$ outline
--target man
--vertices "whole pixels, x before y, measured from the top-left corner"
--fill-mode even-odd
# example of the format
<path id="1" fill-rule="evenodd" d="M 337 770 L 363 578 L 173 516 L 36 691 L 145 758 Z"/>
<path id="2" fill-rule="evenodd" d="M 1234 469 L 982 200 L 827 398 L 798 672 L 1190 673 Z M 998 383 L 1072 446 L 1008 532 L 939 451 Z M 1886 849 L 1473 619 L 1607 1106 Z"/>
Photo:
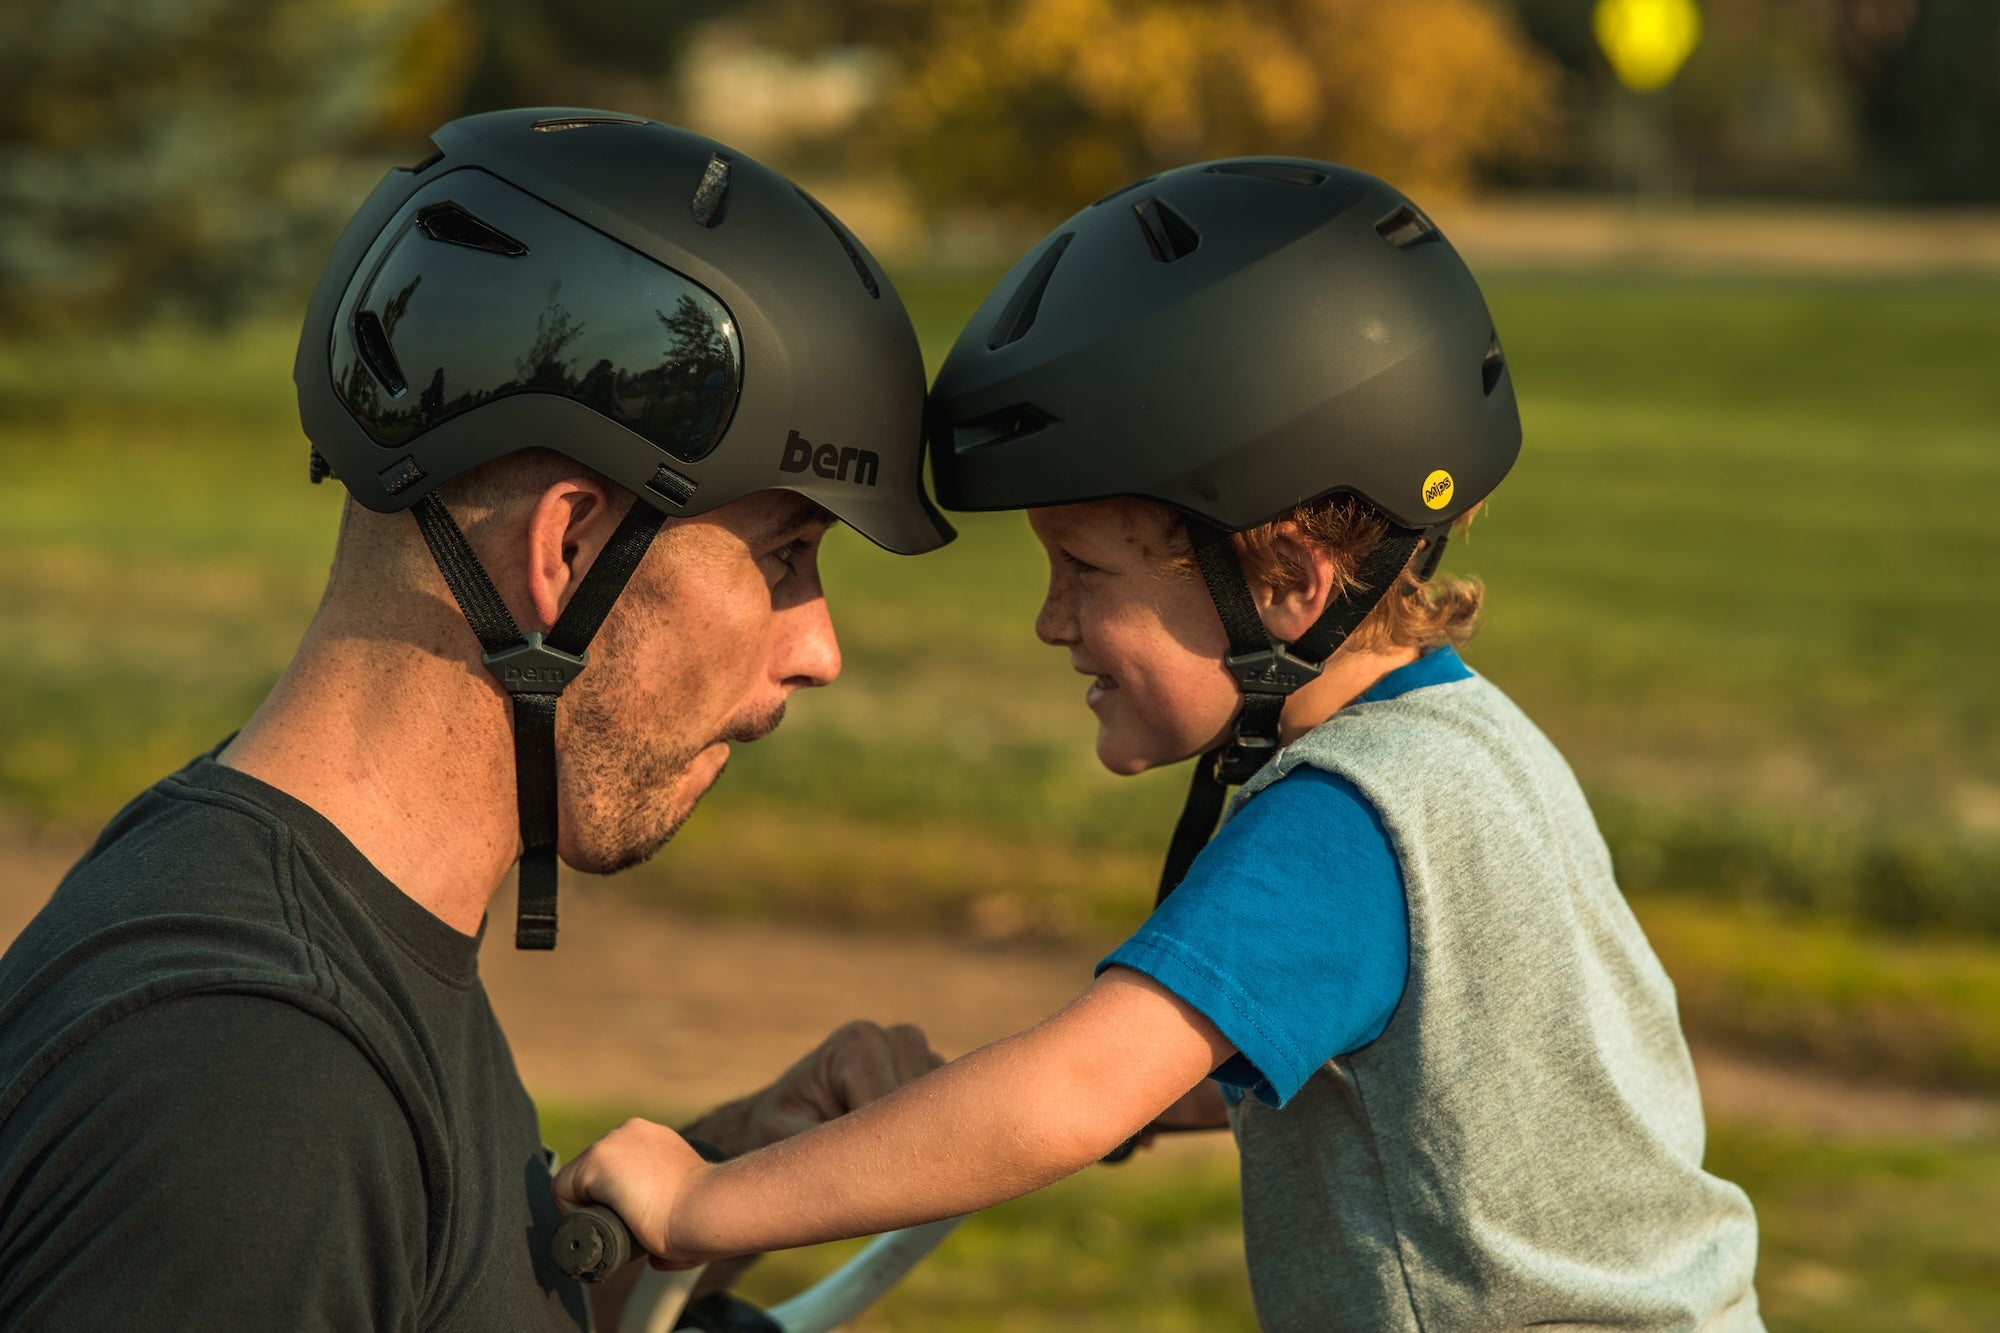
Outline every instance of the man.
<path id="1" fill-rule="evenodd" d="M 588 1322 L 581 1293 L 547 1262 L 554 1213 L 533 1111 L 479 982 L 476 955 L 488 902 L 519 856 L 521 947 L 555 945 L 555 858 L 600 874 L 640 862 L 670 838 L 739 743 L 774 729 L 792 692 L 832 681 L 841 664 L 814 563 L 821 537 L 840 518 L 894 552 L 928 551 L 951 538 L 919 481 L 922 366 L 908 318 L 880 270 L 840 224 L 779 175 L 691 133 L 606 113 L 529 111 L 469 117 L 439 131 L 436 157 L 385 179 L 341 237 L 308 312 L 296 373 L 315 480 L 333 474 L 351 492 L 325 597 L 287 671 L 240 733 L 121 811 L 0 965 L 0 1327 L 570 1329 Z M 723 1152 L 742 1151 L 871 1099 L 937 1062 L 916 1030 L 850 1025 L 767 1090 L 688 1126 Z"/>

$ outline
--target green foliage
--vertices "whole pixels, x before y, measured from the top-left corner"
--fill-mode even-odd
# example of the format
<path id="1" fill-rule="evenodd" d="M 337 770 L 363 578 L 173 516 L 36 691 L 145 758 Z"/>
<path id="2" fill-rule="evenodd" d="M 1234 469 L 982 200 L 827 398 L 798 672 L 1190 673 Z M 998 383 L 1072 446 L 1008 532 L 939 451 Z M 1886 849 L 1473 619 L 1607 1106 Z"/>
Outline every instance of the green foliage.
<path id="1" fill-rule="evenodd" d="M 403 43 L 440 0 L 339 0 L 277 6 L 252 0 L 11 0 L 0 14 L 0 192 L 0 317 L 10 326 L 152 314 L 165 307 L 210 320 L 252 309 L 298 305 L 302 281 L 378 168 L 357 172 L 342 156 L 377 130 L 404 61 Z"/>

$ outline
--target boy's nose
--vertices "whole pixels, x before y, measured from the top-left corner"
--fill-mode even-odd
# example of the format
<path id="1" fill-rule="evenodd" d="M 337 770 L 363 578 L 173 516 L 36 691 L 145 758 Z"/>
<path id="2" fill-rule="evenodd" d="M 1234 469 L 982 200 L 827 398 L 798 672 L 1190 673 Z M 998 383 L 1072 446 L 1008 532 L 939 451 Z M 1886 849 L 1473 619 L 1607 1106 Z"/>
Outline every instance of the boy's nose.
<path id="1" fill-rule="evenodd" d="M 1077 641 L 1074 612 L 1067 593 L 1053 579 L 1035 621 L 1035 632 L 1040 640 L 1052 646 L 1061 646 Z"/>

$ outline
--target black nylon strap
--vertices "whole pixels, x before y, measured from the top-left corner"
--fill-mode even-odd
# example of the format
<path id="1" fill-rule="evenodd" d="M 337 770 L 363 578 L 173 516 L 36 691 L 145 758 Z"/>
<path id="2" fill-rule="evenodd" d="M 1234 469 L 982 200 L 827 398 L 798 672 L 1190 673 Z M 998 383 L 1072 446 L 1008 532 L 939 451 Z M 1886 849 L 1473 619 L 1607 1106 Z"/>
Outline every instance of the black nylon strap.
<path id="1" fill-rule="evenodd" d="M 516 693 L 512 696 L 517 787 L 517 809 L 523 848 L 518 870 L 516 948 L 543 950 L 554 949 L 557 927 L 558 860 L 557 855 L 558 816 L 555 723 L 559 695 L 552 693 Z"/>
<path id="2" fill-rule="evenodd" d="M 644 558 L 667 516 L 641 500 L 635 500 L 573 594 L 545 639 L 549 647 L 581 657 L 621 592 Z"/>
<path id="3" fill-rule="evenodd" d="M 1177 888 L 1195 859 L 1212 836 L 1223 807 L 1226 788 L 1215 772 L 1222 749 L 1205 752 L 1196 759 L 1188 794 L 1174 832 L 1163 868 L 1155 900 L 1156 908 Z"/>
<path id="4" fill-rule="evenodd" d="M 1392 588 L 1423 536 L 1415 530 L 1392 528 L 1363 561 L 1353 583 L 1327 606 L 1317 621 L 1291 645 L 1294 654 L 1309 661 L 1324 664 Z"/>
<path id="5" fill-rule="evenodd" d="M 1229 639 L 1232 654 L 1245 655 L 1267 648 L 1272 643 L 1259 615 L 1231 538 L 1227 532 L 1193 515 L 1187 515 L 1184 520 L 1206 585 Z"/>
<path id="6" fill-rule="evenodd" d="M 522 949 L 554 949 L 557 930 L 559 804 L 555 728 L 558 700 L 564 688 L 587 664 L 586 648 L 656 537 L 666 515 L 640 500 L 634 502 L 574 592 L 547 636 L 522 634 L 460 528 L 434 492 L 411 509 L 445 581 L 483 649 L 482 661 L 510 695 L 513 721 L 518 817 L 523 848 L 519 865 L 516 946 Z"/>
<path id="7" fill-rule="evenodd" d="M 522 643 L 523 636 L 465 536 L 435 491 L 413 505 L 412 513 L 440 571 L 466 619 L 484 650 L 490 654 Z"/>

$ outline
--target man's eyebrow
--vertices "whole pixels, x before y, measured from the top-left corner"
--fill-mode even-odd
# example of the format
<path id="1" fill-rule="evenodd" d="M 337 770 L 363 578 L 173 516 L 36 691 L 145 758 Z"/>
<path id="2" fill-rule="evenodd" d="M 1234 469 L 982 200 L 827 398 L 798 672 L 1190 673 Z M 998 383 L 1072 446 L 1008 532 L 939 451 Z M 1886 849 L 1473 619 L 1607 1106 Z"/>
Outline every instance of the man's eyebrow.
<path id="1" fill-rule="evenodd" d="M 808 497 L 795 495 L 791 506 L 780 514 L 757 534 L 754 544 L 763 545 L 800 531 L 817 526 L 831 526 L 839 522 L 838 516 Z"/>

